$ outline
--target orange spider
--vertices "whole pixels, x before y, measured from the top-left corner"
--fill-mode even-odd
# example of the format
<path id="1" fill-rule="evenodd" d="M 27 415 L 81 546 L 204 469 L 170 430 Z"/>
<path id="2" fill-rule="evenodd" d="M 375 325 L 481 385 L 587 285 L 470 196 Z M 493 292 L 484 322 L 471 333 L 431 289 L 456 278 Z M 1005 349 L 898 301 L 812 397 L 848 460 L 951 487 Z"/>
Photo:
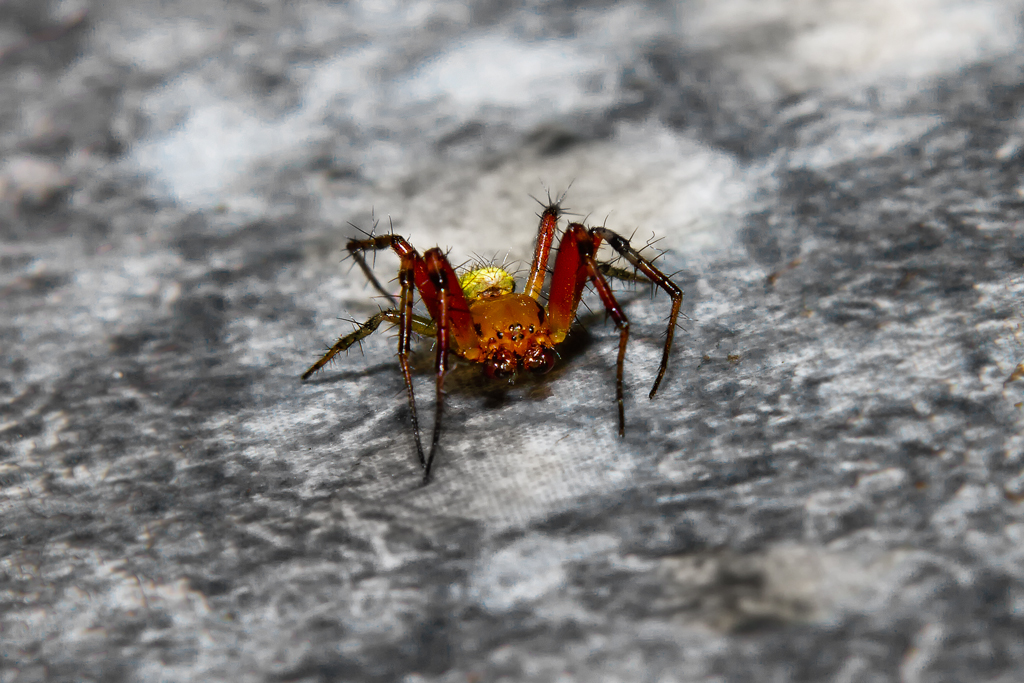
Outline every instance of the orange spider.
<path id="1" fill-rule="evenodd" d="M 341 338 L 301 376 L 307 380 L 337 354 L 373 333 L 384 320 L 399 325 L 398 358 L 406 384 L 418 459 L 424 471 L 423 482 L 428 482 L 439 439 L 443 402 L 442 386 L 449 366 L 449 352 L 481 364 L 490 379 L 511 381 L 519 369 L 542 375 L 554 366 L 556 355 L 554 347 L 565 339 L 573 323 L 586 281 L 590 280 L 620 332 L 616 382 L 620 437 L 624 436 L 623 365 L 629 331 L 629 321 L 614 297 L 605 275 L 622 276 L 622 272 L 596 261 L 595 252 L 604 240 L 639 272 L 670 295 L 673 300 L 662 358 L 649 398 L 653 398 L 665 374 L 683 295 L 681 289 L 629 244 L 629 240 L 608 229 L 571 222 L 561 238 L 550 283 L 546 308 L 538 302 L 547 273 L 547 265 L 561 211 L 558 202 L 549 202 L 541 216 L 533 261 L 524 292 L 515 294 L 515 280 L 505 269 L 491 266 L 470 270 L 459 279 L 442 250 L 434 247 L 421 255 L 403 238 L 393 233 L 348 241 L 347 248 L 372 285 L 390 301 L 393 307 L 379 312 L 349 334 Z M 436 338 L 436 388 L 435 419 L 429 456 L 424 457 L 409 364 L 411 332 Z M 398 300 L 383 288 L 366 263 L 363 251 L 391 248 L 401 259 L 398 276 L 401 291 Z M 429 314 L 429 319 L 413 314 L 413 290 L 417 290 Z"/>

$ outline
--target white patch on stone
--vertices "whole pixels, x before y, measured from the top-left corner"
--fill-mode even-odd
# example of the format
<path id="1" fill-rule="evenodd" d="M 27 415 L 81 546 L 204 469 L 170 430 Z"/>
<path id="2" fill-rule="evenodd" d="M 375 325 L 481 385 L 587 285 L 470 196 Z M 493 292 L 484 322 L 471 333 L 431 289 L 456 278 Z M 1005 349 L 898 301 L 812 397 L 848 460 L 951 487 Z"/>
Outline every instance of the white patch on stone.
<path id="1" fill-rule="evenodd" d="M 537 607 L 535 603 L 551 592 L 564 594 L 567 578 L 565 565 L 570 562 L 590 559 L 596 554 L 604 554 L 615 550 L 619 540 L 609 536 L 596 535 L 572 541 L 533 535 L 517 541 L 489 556 L 483 565 L 473 574 L 469 592 L 471 597 L 477 601 L 488 611 L 496 613 L 506 612 L 521 606 Z"/>
<path id="2" fill-rule="evenodd" d="M 926 78 L 1011 49 L 1019 39 L 1018 4 L 990 1 L 964 3 L 947 0 L 904 0 L 896 3 L 883 0 L 768 0 L 702 0 L 681 13 L 681 30 L 691 46 L 731 51 L 730 61 L 752 83 L 762 83 L 758 90 L 774 98 L 779 90 L 790 93 L 849 84 L 845 80 L 870 81 L 891 77 L 913 80 Z"/>

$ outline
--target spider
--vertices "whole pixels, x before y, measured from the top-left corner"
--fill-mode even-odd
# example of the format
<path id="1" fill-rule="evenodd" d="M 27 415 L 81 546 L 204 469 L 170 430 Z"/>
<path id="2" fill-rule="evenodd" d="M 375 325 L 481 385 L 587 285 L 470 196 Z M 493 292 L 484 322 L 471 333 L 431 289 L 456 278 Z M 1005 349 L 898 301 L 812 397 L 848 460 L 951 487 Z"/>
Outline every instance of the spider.
<path id="1" fill-rule="evenodd" d="M 613 294 L 605 275 L 636 280 L 636 274 L 597 261 L 594 254 L 604 241 L 650 281 L 667 292 L 673 300 L 661 362 L 649 398 L 654 397 L 665 374 L 683 295 L 682 290 L 629 243 L 628 239 L 604 227 L 588 227 L 572 221 L 562 235 L 551 276 L 546 307 L 539 302 L 548 271 L 547 266 L 561 213 L 559 202 L 549 200 L 541 215 L 533 260 L 523 293 L 516 293 L 514 277 L 501 267 L 490 266 L 471 269 L 459 277 L 440 248 L 428 249 L 422 256 L 402 237 L 393 233 L 350 240 L 346 248 L 370 282 L 391 304 L 339 340 L 301 376 L 305 381 L 340 353 L 374 332 L 384 320 L 398 326 L 398 360 L 406 385 L 417 454 L 423 473 L 423 484 L 429 482 L 441 431 L 444 383 L 451 353 L 483 365 L 485 374 L 491 379 L 511 382 L 521 369 L 534 374 L 548 373 L 556 362 L 556 346 L 565 340 L 576 315 L 585 285 L 590 281 L 619 331 L 616 382 L 619 435 L 624 437 L 623 366 L 629 333 L 629 321 Z M 435 338 L 435 418 L 429 455 L 424 455 L 409 362 L 411 332 Z M 391 248 L 400 257 L 398 298 L 383 288 L 364 258 L 365 252 Z M 418 291 L 430 318 L 413 314 L 414 292 Z"/>

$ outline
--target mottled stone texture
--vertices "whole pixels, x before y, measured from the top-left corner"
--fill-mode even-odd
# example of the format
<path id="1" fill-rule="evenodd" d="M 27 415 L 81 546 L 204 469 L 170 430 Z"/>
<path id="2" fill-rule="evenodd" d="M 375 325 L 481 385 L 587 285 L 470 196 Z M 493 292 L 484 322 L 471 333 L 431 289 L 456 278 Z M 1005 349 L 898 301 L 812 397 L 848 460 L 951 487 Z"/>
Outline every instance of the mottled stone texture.
<path id="1" fill-rule="evenodd" d="M 1007 381 L 1022 359 L 1024 92 L 1017 2 L 466 3 L 74 2 L 8 0 L 0 6 L 0 683 L 62 681 L 748 682 L 1019 681 L 1024 675 L 1024 381 Z M 566 208 L 644 243 L 655 233 L 660 263 L 686 291 L 683 322 L 661 394 L 649 402 L 669 303 L 630 283 L 620 293 L 633 327 L 627 362 L 626 438 L 615 434 L 613 327 L 592 294 L 553 374 L 507 387 L 487 383 L 477 367 L 458 364 L 450 377 L 436 481 L 421 488 L 393 335 L 381 332 L 306 384 L 297 379 L 321 349 L 382 304 L 342 258 L 347 237 L 382 220 L 421 248 L 448 246 L 453 263 L 505 260 L 527 267 L 540 199 L 567 190 Z M 420 413 L 429 430 L 433 407 L 430 340 L 414 353 Z M 395 274 L 396 259 L 381 253 L 375 267 L 385 283 Z"/>

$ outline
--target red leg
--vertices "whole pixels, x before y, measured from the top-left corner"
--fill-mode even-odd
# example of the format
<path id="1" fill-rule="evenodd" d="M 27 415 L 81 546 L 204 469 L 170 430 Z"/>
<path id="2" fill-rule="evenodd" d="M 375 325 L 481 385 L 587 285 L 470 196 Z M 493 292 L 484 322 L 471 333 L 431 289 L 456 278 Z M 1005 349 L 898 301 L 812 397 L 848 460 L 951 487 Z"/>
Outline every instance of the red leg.
<path id="1" fill-rule="evenodd" d="M 362 256 L 362 251 L 391 248 L 403 259 L 410 255 L 413 259 L 412 264 L 413 284 L 418 290 L 431 316 L 435 321 L 439 319 L 437 305 L 437 289 L 427 271 L 425 261 L 405 239 L 397 235 L 389 234 L 369 238 L 364 240 L 352 240 L 346 246 L 373 286 L 391 299 L 396 306 L 395 298 L 383 288 Z M 443 280 L 449 292 L 449 314 L 452 321 L 452 333 L 459 349 L 463 352 L 476 347 L 478 343 L 467 301 L 458 283 L 458 277 L 440 250 L 435 248 L 426 253 L 435 252 L 444 261 Z"/>
<path id="2" fill-rule="evenodd" d="M 602 239 L 601 235 L 593 235 L 581 224 L 571 223 L 560 244 L 555 265 L 548 306 L 548 321 L 552 331 L 552 339 L 557 343 L 564 339 L 571 325 L 582 296 L 583 288 L 588 279 L 592 282 L 610 316 L 618 327 L 620 334 L 616 379 L 616 394 L 619 418 L 619 435 L 624 436 L 625 422 L 624 418 L 623 375 L 624 359 L 629 333 L 629 320 L 613 295 L 611 288 L 600 271 L 594 257 L 596 249 Z"/>
<path id="3" fill-rule="evenodd" d="M 455 341 L 457 349 L 463 354 L 478 346 L 478 339 L 475 329 L 474 322 L 469 310 L 469 304 L 458 281 L 456 273 L 441 250 L 436 247 L 425 252 L 421 267 L 415 271 L 415 284 L 431 316 L 435 321 L 440 322 L 441 318 L 439 301 L 441 289 L 447 292 L 447 318 L 450 322 L 449 334 Z"/>
<path id="4" fill-rule="evenodd" d="M 307 379 L 339 353 L 373 332 L 384 319 L 393 320 L 397 312 L 399 332 L 398 357 L 407 391 L 417 455 L 421 466 L 426 467 L 427 462 L 423 451 L 409 361 L 409 351 L 411 344 L 411 331 L 418 323 L 413 314 L 413 290 L 416 271 L 424 271 L 423 258 L 402 238 L 395 235 L 385 235 L 365 240 L 352 240 L 348 247 L 375 286 L 393 300 L 392 296 L 384 292 L 362 258 L 361 250 L 391 248 L 402 258 L 398 276 L 401 288 L 398 310 L 382 311 L 352 333 L 343 337 L 318 361 L 301 376 L 303 380 Z"/>
<path id="5" fill-rule="evenodd" d="M 424 484 L 428 482 L 440 437 L 443 411 L 443 384 L 449 365 L 450 336 L 454 336 L 458 340 L 459 335 L 472 335 L 475 347 L 476 335 L 468 309 L 468 304 L 452 267 L 440 249 L 435 248 L 425 252 L 424 259 L 427 282 L 420 286 L 421 295 L 434 316 L 437 334 L 435 373 L 436 387 L 434 427 L 430 452 L 424 466 Z M 428 282 L 431 290 L 429 296 L 425 286 Z"/>
<path id="6" fill-rule="evenodd" d="M 567 229 L 559 245 L 552 276 L 547 309 L 548 321 L 552 334 L 552 341 L 557 344 L 565 339 L 575 317 L 587 276 L 584 255 L 589 252 L 591 258 L 596 247 L 586 228 L 579 223 L 571 223 Z"/>
<path id="7" fill-rule="evenodd" d="M 394 234 L 387 234 L 360 240 L 350 240 L 346 247 L 372 285 L 385 296 L 391 300 L 393 306 L 398 306 L 399 302 L 385 290 L 368 265 L 363 255 L 364 251 L 390 248 L 402 259 L 404 266 L 406 257 L 411 257 L 412 284 L 418 289 L 433 319 L 437 320 L 436 289 L 428 275 L 424 260 L 412 246 L 402 237 Z M 456 322 L 456 326 L 461 332 L 455 337 L 461 348 L 472 348 L 476 346 L 476 338 L 467 304 L 463 295 L 451 313 Z M 461 293 L 456 275 L 449 264 L 446 275 L 446 282 L 453 283 L 456 289 Z"/>
<path id="8" fill-rule="evenodd" d="M 535 300 L 539 297 L 545 280 L 547 265 L 553 240 L 557 227 L 557 221 L 560 214 L 560 209 L 557 203 L 549 203 L 542 214 L 538 230 L 537 242 L 529 276 L 524 293 Z"/>
<path id="9" fill-rule="evenodd" d="M 409 360 L 413 322 L 413 291 L 417 278 L 417 274 L 425 272 L 424 261 L 417 251 L 402 237 L 394 234 L 387 234 L 360 240 L 352 240 L 347 244 L 347 248 L 373 286 L 398 305 L 399 315 L 399 332 L 398 355 L 401 370 L 406 386 L 417 454 L 421 467 L 426 467 L 427 461 L 423 451 Z M 363 257 L 362 251 L 383 249 L 391 248 L 401 259 L 398 277 L 401 289 L 400 301 L 396 302 L 393 296 L 382 287 Z"/>
<path id="10" fill-rule="evenodd" d="M 672 299 L 672 305 L 664 349 L 658 373 L 648 398 L 654 397 L 665 374 L 672 345 L 683 296 L 682 290 L 648 260 L 641 256 L 629 243 L 627 239 L 610 230 L 598 226 L 590 231 L 595 237 L 604 239 L 613 248 L 655 284 L 665 290 Z"/>
<path id="11" fill-rule="evenodd" d="M 373 285 L 380 291 L 393 300 L 373 274 L 362 255 L 365 250 L 391 248 L 402 258 L 399 274 L 401 289 L 399 308 L 399 360 L 407 388 L 418 457 L 424 472 L 424 484 L 428 481 L 439 441 L 443 409 L 443 382 L 448 369 L 448 353 L 454 345 L 462 353 L 478 347 L 478 339 L 468 303 L 454 270 L 441 250 L 436 248 L 428 250 L 423 257 L 402 237 L 392 234 L 349 241 L 348 249 Z M 416 321 L 413 315 L 413 289 L 417 289 L 435 324 L 437 340 L 435 421 L 429 457 L 424 455 L 419 427 L 408 355 L 411 344 L 411 333 Z"/>

